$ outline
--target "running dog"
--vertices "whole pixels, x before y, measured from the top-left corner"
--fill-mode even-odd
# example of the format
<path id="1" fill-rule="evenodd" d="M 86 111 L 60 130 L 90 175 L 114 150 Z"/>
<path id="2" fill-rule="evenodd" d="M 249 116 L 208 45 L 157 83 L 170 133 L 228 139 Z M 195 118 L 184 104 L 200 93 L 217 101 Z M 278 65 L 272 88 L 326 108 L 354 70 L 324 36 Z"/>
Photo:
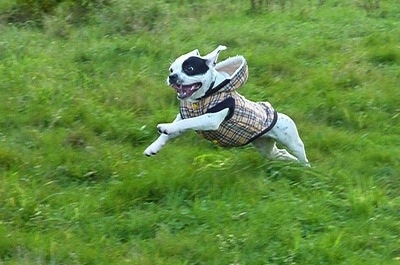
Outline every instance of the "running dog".
<path id="1" fill-rule="evenodd" d="M 258 149 L 262 155 L 269 159 L 297 161 L 309 167 L 303 142 L 299 136 L 295 123 L 289 116 L 278 112 L 267 102 L 253 102 L 238 93 L 237 89 L 247 81 L 248 75 L 247 62 L 243 56 L 238 55 L 217 63 L 219 53 L 227 48 L 221 45 L 213 51 L 202 57 L 197 49 L 178 57 L 170 66 L 167 84 L 174 89 L 180 102 L 180 111 L 173 122 L 158 124 L 157 128 L 160 135 L 143 153 L 149 157 L 157 154 L 167 141 L 188 130 L 194 130 L 206 139 L 224 147 L 244 146 L 250 143 Z M 285 149 L 277 149 L 276 142 L 282 143 L 290 152 Z"/>

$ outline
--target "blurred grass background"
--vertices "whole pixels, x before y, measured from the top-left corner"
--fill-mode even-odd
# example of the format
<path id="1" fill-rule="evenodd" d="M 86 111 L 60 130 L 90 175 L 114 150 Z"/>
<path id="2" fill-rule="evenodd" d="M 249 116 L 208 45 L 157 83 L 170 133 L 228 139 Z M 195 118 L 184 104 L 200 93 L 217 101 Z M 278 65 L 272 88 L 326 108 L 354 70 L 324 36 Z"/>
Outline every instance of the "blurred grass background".
<path id="1" fill-rule="evenodd" d="M 400 56 L 399 7 L 395 1 L 271 1 L 252 7 L 251 1 L 166 1 L 64 1 L 4 0 L 0 5 L 0 174 L 0 264 L 400 264 L 400 245 L 399 114 Z M 190 133 L 170 143 L 154 158 L 146 158 L 141 152 L 157 137 L 156 124 L 173 120 L 178 110 L 178 103 L 173 91 L 164 84 L 170 62 L 182 53 L 198 48 L 203 55 L 220 44 L 227 45 L 229 49 L 221 54 L 221 60 L 242 53 L 249 63 L 250 77 L 241 93 L 252 100 L 268 100 L 280 111 L 292 116 L 297 123 L 313 168 L 305 169 L 297 165 L 263 160 L 251 146 L 235 149 L 220 149 Z"/>

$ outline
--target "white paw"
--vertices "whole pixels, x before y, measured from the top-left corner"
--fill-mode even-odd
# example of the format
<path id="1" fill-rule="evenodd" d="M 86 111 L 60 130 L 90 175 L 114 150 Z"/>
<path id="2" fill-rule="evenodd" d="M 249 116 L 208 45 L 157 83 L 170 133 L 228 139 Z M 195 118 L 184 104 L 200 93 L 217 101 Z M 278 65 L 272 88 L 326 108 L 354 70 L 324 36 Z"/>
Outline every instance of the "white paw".
<path id="1" fill-rule="evenodd" d="M 165 123 L 161 124 L 158 124 L 157 127 L 158 131 L 163 134 L 168 134 L 166 135 L 174 134 L 178 132 L 178 130 L 174 124 L 170 123 Z"/>
<path id="2" fill-rule="evenodd" d="M 147 156 L 152 156 L 158 153 L 162 147 L 161 143 L 160 145 L 157 141 L 155 142 L 154 142 L 149 146 L 146 148 L 143 154 L 145 154 Z"/>

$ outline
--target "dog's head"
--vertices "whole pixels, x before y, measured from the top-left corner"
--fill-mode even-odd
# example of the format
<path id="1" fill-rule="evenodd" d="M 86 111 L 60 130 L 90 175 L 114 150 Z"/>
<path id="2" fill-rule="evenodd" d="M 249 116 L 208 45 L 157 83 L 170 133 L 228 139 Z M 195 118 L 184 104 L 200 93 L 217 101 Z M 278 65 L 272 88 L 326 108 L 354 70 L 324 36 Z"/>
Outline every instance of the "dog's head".
<path id="1" fill-rule="evenodd" d="M 210 89 L 216 77 L 217 73 L 215 67 L 218 56 L 221 51 L 227 48 L 224 46 L 220 45 L 212 52 L 204 56 L 200 56 L 199 52 L 197 49 L 181 56 L 172 63 L 169 69 L 170 73 L 167 79 L 167 84 L 176 90 L 178 99 L 183 100 L 195 101 L 205 95 L 208 89 Z"/>

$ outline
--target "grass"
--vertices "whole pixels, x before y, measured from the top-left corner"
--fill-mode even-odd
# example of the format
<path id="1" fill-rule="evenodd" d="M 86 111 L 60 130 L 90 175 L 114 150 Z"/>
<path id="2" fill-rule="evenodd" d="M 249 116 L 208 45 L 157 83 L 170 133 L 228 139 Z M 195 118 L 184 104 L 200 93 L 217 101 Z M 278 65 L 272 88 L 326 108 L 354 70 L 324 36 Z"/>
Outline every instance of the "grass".
<path id="1" fill-rule="evenodd" d="M 386 264 L 400 264 L 400 179 L 399 118 L 400 51 L 399 8 L 394 1 L 382 1 L 378 10 L 363 9 L 363 2 L 328 1 L 324 4 L 294 2 L 282 11 L 278 5 L 268 11 L 250 11 L 250 1 L 156 1 L 149 3 L 138 1 L 116 1 L 101 8 L 94 8 L 82 19 L 72 16 L 68 5 L 60 5 L 39 23 L 8 23 L 9 13 L 15 12 L 13 0 L 0 3 L 0 217 L 0 264 Z M 221 58 L 243 53 L 249 62 L 250 78 L 241 93 L 254 100 L 269 100 L 279 110 L 292 116 L 298 125 L 312 168 L 306 169 L 295 164 L 263 160 L 251 146 L 235 149 L 219 149 L 191 132 L 169 144 L 154 158 L 146 158 L 141 152 L 157 137 L 156 124 L 172 120 L 176 114 L 178 104 L 173 92 L 164 85 L 170 61 L 179 55 L 195 48 L 206 54 L 219 44 L 225 44 L 230 48 L 221 54 Z"/>

